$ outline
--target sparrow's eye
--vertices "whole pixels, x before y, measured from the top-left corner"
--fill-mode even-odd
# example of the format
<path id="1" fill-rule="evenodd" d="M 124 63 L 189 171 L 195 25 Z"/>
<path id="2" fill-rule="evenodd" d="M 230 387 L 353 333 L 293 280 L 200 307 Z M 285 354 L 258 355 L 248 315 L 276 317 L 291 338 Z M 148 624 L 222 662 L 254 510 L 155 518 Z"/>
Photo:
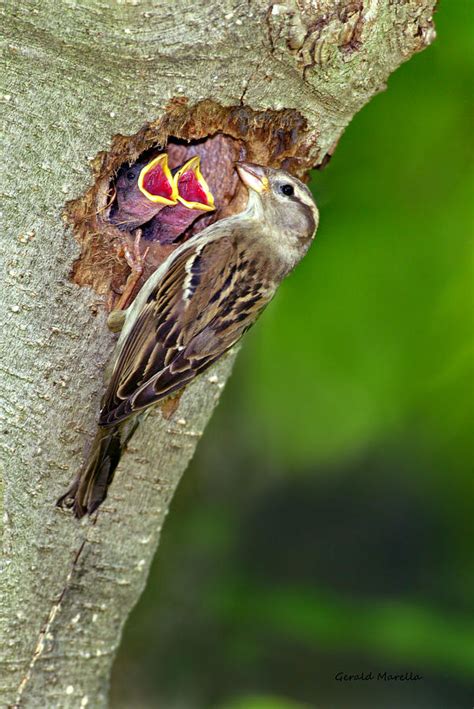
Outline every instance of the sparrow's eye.
<path id="1" fill-rule="evenodd" d="M 280 192 L 286 196 L 290 197 L 294 195 L 294 188 L 291 184 L 287 183 L 286 183 L 280 186 Z"/>
<path id="2" fill-rule="evenodd" d="M 126 174 L 126 176 L 129 181 L 133 181 L 135 179 L 136 175 L 134 170 L 129 170 Z"/>

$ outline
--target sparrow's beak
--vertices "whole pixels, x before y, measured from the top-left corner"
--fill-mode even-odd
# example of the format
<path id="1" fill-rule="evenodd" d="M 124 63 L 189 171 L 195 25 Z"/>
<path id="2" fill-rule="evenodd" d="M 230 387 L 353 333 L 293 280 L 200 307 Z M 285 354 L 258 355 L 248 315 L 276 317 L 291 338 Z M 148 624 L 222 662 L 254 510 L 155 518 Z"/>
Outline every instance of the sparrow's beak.
<path id="1" fill-rule="evenodd" d="M 200 156 L 194 156 L 176 171 L 174 177 L 174 181 L 177 192 L 177 199 L 188 208 L 204 211 L 211 211 L 215 209 L 214 198 L 200 170 Z"/>
<path id="2" fill-rule="evenodd" d="M 170 170 L 168 166 L 168 156 L 164 152 L 147 164 L 141 171 L 138 180 L 138 186 L 140 190 L 150 201 L 167 205 L 176 205 L 178 196 L 177 189 Z"/>
<path id="3" fill-rule="evenodd" d="M 267 191 L 269 188 L 269 182 L 267 176 L 266 178 L 265 170 L 262 166 L 252 163 L 240 162 L 236 162 L 236 168 L 241 179 L 248 188 L 260 193 Z"/>

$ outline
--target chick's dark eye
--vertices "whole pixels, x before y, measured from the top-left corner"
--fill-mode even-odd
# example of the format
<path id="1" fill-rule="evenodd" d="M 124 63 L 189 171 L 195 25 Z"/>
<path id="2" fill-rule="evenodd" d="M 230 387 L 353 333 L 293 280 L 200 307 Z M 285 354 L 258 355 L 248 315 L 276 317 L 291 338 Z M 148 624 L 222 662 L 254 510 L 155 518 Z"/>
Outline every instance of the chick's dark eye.
<path id="1" fill-rule="evenodd" d="M 282 185 L 281 184 L 280 190 L 282 194 L 289 197 L 294 195 L 294 188 L 291 184 L 287 183 Z"/>
<path id="2" fill-rule="evenodd" d="M 136 175 L 134 170 L 129 170 L 126 174 L 127 179 L 131 181 L 132 181 L 135 179 Z"/>

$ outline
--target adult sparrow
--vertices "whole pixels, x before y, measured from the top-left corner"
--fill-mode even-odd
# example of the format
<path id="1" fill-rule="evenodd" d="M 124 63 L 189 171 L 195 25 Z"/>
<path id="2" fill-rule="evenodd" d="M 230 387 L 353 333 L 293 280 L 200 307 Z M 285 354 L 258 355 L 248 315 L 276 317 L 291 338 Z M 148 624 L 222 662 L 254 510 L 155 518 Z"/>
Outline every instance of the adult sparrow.
<path id="1" fill-rule="evenodd" d="M 240 162 L 236 168 L 249 193 L 246 209 L 238 214 L 216 222 L 176 248 L 148 279 L 123 317 L 123 325 L 110 365 L 110 376 L 99 415 L 99 427 L 89 460 L 57 504 L 72 507 L 77 518 L 92 512 L 104 501 L 123 448 L 138 424 L 140 412 L 181 389 L 228 351 L 253 324 L 273 297 L 280 283 L 293 269 L 306 253 L 314 237 L 318 223 L 318 210 L 309 189 L 296 178 L 281 170 Z"/>

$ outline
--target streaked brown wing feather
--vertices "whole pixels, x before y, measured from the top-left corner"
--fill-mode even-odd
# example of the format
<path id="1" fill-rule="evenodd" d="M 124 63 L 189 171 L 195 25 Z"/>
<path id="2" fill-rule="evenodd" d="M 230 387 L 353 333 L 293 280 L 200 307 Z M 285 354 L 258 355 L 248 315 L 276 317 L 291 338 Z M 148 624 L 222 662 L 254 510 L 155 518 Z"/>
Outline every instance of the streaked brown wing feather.
<path id="1" fill-rule="evenodd" d="M 192 244 L 177 257 L 151 294 L 131 330 L 119 356 L 103 402 L 99 422 L 101 426 L 115 424 L 133 413 L 167 396 L 182 387 L 209 366 L 231 347 L 252 324 L 273 295 L 273 288 L 259 283 L 256 269 L 249 269 L 244 250 L 233 238 L 223 237 L 206 244 L 198 252 Z"/>

